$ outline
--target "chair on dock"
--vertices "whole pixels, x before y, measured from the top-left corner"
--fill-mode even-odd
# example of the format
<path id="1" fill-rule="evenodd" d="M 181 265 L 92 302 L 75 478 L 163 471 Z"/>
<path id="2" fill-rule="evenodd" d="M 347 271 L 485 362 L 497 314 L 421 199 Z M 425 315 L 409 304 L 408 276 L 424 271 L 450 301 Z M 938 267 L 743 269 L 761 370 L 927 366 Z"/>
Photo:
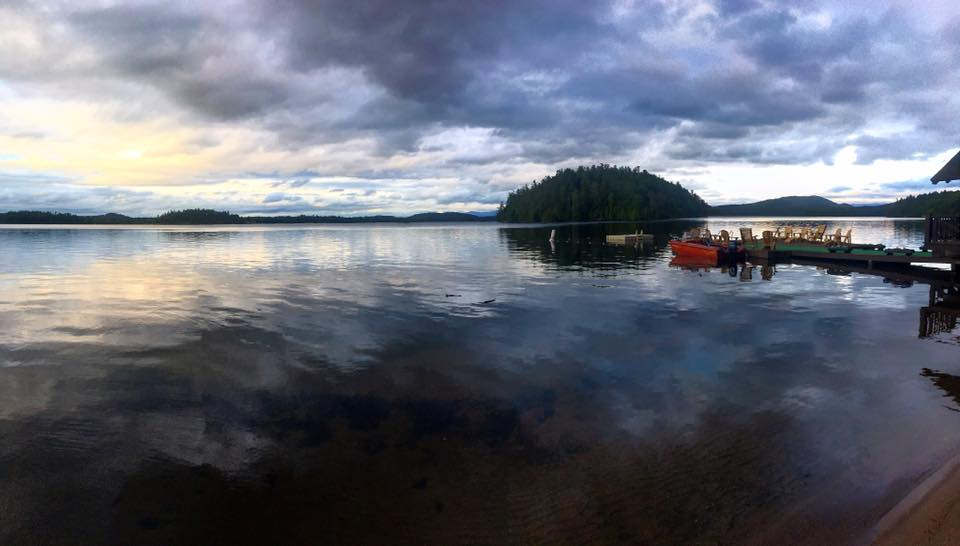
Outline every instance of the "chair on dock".
<path id="1" fill-rule="evenodd" d="M 842 241 L 842 230 L 838 227 L 835 232 L 835 233 L 827 236 L 827 244 L 840 244 Z"/>
<path id="2" fill-rule="evenodd" d="M 714 241 L 714 237 L 711 232 L 707 229 L 703 229 L 702 232 L 702 237 L 706 242 L 710 243 Z"/>
<path id="3" fill-rule="evenodd" d="M 841 241 L 841 243 L 849 245 L 853 244 L 852 243 L 852 229 L 848 229 L 846 233 L 843 237 Z"/>
<path id="4" fill-rule="evenodd" d="M 773 231 L 766 230 L 762 232 L 762 236 L 763 244 L 764 248 L 770 250 L 775 250 L 777 241 L 775 235 Z"/>
<path id="5" fill-rule="evenodd" d="M 826 224 L 821 224 L 816 227 L 813 234 L 812 241 L 823 243 L 824 241 L 824 237 L 826 229 Z"/>
<path id="6" fill-rule="evenodd" d="M 722 243 L 726 244 L 730 242 L 730 238 L 729 233 L 727 230 L 721 230 L 718 237 L 718 241 Z"/>
<path id="7" fill-rule="evenodd" d="M 752 234 L 752 228 L 739 228 L 741 237 L 742 244 L 750 244 L 758 242 L 758 238 Z"/>
<path id="8" fill-rule="evenodd" d="M 794 229 L 790 226 L 786 226 L 784 229 L 783 238 L 784 242 L 789 243 L 793 241 L 795 237 L 794 236 Z"/>

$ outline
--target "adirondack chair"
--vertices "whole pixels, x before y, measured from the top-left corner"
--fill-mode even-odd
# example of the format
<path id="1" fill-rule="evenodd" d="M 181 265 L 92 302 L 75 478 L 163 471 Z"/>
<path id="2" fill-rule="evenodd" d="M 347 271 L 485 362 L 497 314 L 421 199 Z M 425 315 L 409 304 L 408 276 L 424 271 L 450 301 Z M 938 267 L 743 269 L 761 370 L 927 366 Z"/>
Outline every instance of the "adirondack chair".
<path id="1" fill-rule="evenodd" d="M 741 236 L 741 241 L 745 244 L 754 243 L 758 241 L 758 238 L 752 234 L 752 228 L 739 228 Z"/>
<path id="2" fill-rule="evenodd" d="M 843 237 L 841 242 L 844 244 L 851 245 L 852 243 L 852 229 L 848 229 L 846 233 Z"/>
<path id="3" fill-rule="evenodd" d="M 842 230 L 839 228 L 837 228 L 834 234 L 827 236 L 827 242 L 833 244 L 838 244 L 842 242 Z"/>
<path id="4" fill-rule="evenodd" d="M 702 232 L 702 238 L 707 242 L 713 242 L 714 238 L 710 231 L 708 229 L 704 229 Z"/>
<path id="5" fill-rule="evenodd" d="M 718 238 L 719 242 L 720 242 L 725 244 L 730 242 L 729 232 L 726 230 L 721 230 L 719 235 Z"/>
<path id="6" fill-rule="evenodd" d="M 820 243 L 824 242 L 824 237 L 826 229 L 826 224 L 822 224 L 817 226 L 815 230 L 813 235 L 812 240 Z"/>
<path id="7" fill-rule="evenodd" d="M 763 244 L 764 248 L 771 250 L 775 250 L 777 241 L 774 232 L 768 230 L 762 232 L 762 236 Z"/>
<path id="8" fill-rule="evenodd" d="M 788 226 L 784 228 L 783 240 L 788 243 L 793 241 L 795 237 L 794 236 L 794 231 L 793 227 Z"/>

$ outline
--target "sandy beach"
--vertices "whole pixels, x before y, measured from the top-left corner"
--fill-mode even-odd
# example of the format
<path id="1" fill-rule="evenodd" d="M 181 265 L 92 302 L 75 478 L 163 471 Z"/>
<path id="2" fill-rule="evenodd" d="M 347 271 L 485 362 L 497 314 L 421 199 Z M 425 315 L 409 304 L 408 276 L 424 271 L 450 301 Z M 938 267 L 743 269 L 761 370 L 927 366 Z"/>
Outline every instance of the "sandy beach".
<path id="1" fill-rule="evenodd" d="M 923 482 L 882 519 L 878 527 L 878 536 L 873 544 L 886 546 L 901 545 L 953 545 L 960 544 L 960 457 L 953 459 L 940 470 Z"/>

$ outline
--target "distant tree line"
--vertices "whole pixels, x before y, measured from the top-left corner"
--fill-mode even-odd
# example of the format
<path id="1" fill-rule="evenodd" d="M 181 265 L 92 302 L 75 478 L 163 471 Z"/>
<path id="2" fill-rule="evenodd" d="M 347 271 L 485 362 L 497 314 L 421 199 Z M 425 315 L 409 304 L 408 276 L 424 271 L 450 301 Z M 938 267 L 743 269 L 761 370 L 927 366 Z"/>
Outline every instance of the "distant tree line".
<path id="1" fill-rule="evenodd" d="M 903 198 L 887 205 L 882 205 L 886 216 L 899 217 L 916 217 L 928 215 L 935 216 L 960 216 L 960 190 L 945 190 Z"/>
<path id="2" fill-rule="evenodd" d="M 418 213 L 412 216 L 402 217 L 387 215 L 383 215 L 352 217 L 304 215 L 294 216 L 278 216 L 274 217 L 262 216 L 256 216 L 244 217 L 244 223 L 271 224 L 308 223 L 412 223 L 435 222 L 466 222 L 493 221 L 494 217 L 482 217 L 467 213 L 450 212 Z"/>
<path id="3" fill-rule="evenodd" d="M 167 212 L 153 218 L 133 217 L 113 213 L 102 215 L 78 215 L 67 213 L 36 211 L 13 211 L 0 214 L 0 224 L 112 224 L 206 225 L 247 224 L 345 223 L 383 223 L 388 222 L 401 223 L 493 221 L 494 217 L 480 217 L 472 214 L 453 212 L 423 213 L 405 217 L 386 215 L 351 217 L 310 215 L 286 216 L 242 216 L 228 212 L 205 209 L 189 209 Z"/>
<path id="4" fill-rule="evenodd" d="M 612 220 L 632 221 L 703 216 L 711 209 L 699 196 L 676 183 L 672 183 L 638 168 L 621 167 L 602 164 L 593 166 L 559 170 L 554 174 L 510 193 L 498 211 L 497 220 L 505 222 L 546 222 Z"/>
<path id="5" fill-rule="evenodd" d="M 77 215 L 66 213 L 35 211 L 11 211 L 0 214 L 0 223 L 5 224 L 137 224 L 152 223 L 154 219 L 150 218 L 135 218 L 113 213 L 101 215 Z"/>
<path id="6" fill-rule="evenodd" d="M 239 224 L 244 223 L 243 218 L 238 215 L 227 212 L 208 209 L 189 209 L 178 211 L 171 211 L 160 215 L 155 219 L 155 223 L 167 225 L 206 225 L 229 224 Z"/>

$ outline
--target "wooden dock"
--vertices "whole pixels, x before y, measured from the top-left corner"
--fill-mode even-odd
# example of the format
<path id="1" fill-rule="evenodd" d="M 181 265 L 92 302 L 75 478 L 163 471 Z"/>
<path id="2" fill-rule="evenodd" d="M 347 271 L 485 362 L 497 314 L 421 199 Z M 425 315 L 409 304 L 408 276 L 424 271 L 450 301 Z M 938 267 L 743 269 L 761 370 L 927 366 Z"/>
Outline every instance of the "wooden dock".
<path id="1" fill-rule="evenodd" d="M 637 245 L 645 243 L 652 243 L 654 240 L 654 234 L 634 233 L 636 234 L 606 235 L 606 242 L 609 244 L 624 245 Z"/>
<path id="2" fill-rule="evenodd" d="M 925 239 L 923 250 L 929 251 L 938 256 L 947 257 L 960 261 L 960 217 L 928 217 L 926 219 Z"/>
<path id="3" fill-rule="evenodd" d="M 814 261 L 824 263 L 853 264 L 865 265 L 869 270 L 875 266 L 908 266 L 912 264 L 950 264 L 955 272 L 960 272 L 960 257 L 939 255 L 933 252 L 921 251 L 906 252 L 902 251 L 892 252 L 862 248 L 840 249 L 811 244 L 777 245 L 773 248 L 764 247 L 762 243 L 746 244 L 747 259 L 753 261 L 784 262 L 796 260 Z"/>

